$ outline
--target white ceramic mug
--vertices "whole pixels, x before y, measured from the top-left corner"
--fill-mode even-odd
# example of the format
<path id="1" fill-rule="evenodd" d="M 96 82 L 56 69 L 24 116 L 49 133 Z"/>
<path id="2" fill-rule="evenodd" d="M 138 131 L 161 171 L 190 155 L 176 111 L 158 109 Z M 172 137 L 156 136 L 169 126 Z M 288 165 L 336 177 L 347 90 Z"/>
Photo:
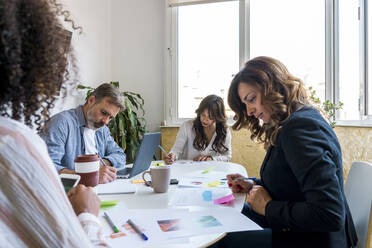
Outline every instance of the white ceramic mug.
<path id="1" fill-rule="evenodd" d="M 142 173 L 142 177 L 146 184 L 150 185 L 154 190 L 154 192 L 159 193 L 163 193 L 167 192 L 169 187 L 170 181 L 170 167 L 168 166 L 157 166 L 159 167 L 154 167 L 149 170 Z M 151 177 L 151 182 L 147 181 L 145 178 L 146 173 L 147 175 L 148 173 Z"/>

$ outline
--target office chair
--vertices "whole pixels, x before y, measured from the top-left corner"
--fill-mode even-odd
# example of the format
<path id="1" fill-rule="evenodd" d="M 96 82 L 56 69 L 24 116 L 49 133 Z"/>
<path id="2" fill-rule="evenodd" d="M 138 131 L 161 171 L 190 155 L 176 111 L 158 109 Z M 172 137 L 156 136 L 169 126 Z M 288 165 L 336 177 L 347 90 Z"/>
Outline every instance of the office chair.
<path id="1" fill-rule="evenodd" d="M 346 197 L 353 219 L 358 237 L 358 241 L 357 248 L 370 248 L 371 237 L 372 233 L 371 215 L 372 197 L 372 185 L 371 181 L 372 177 L 372 164 L 365 162 L 353 162 L 344 187 Z"/>

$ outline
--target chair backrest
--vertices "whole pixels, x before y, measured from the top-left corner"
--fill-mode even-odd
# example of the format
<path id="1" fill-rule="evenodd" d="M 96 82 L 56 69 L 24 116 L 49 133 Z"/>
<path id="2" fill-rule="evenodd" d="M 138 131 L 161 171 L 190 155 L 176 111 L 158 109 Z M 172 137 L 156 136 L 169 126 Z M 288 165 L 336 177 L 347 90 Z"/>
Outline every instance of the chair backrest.
<path id="1" fill-rule="evenodd" d="M 367 236 L 367 248 L 372 248 L 372 206 L 371 208 L 370 215 L 369 224 Z"/>
<path id="2" fill-rule="evenodd" d="M 367 244 L 367 240 L 370 241 L 370 237 L 367 236 L 372 234 L 370 232 L 368 235 L 368 228 L 371 216 L 370 217 L 372 202 L 372 164 L 365 162 L 353 162 L 346 181 L 344 189 L 346 197 L 353 219 L 358 237 L 358 248 L 368 248 L 370 244 Z"/>

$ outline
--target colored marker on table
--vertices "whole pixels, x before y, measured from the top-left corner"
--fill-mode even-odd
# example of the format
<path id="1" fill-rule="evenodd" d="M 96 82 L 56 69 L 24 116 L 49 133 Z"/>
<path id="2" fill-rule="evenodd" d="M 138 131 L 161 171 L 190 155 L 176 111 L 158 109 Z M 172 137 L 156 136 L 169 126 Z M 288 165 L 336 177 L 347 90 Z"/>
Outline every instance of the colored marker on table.
<path id="1" fill-rule="evenodd" d="M 132 220 L 128 219 L 127 222 L 135 231 L 138 234 L 142 237 L 145 241 L 148 240 L 148 237 L 134 224 Z"/>
<path id="2" fill-rule="evenodd" d="M 119 230 L 114 224 L 111 219 L 105 211 L 104 213 L 104 217 L 114 232 L 117 233 L 119 232 Z"/>

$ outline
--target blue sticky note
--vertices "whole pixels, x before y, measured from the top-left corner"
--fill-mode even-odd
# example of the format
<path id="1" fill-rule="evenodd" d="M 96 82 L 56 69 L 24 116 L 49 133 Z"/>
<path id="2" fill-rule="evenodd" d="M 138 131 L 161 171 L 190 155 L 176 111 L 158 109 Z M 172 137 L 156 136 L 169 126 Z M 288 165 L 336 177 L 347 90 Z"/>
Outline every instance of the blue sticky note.
<path id="1" fill-rule="evenodd" d="M 210 191 L 204 191 L 202 195 L 204 201 L 212 201 L 212 192 Z"/>

